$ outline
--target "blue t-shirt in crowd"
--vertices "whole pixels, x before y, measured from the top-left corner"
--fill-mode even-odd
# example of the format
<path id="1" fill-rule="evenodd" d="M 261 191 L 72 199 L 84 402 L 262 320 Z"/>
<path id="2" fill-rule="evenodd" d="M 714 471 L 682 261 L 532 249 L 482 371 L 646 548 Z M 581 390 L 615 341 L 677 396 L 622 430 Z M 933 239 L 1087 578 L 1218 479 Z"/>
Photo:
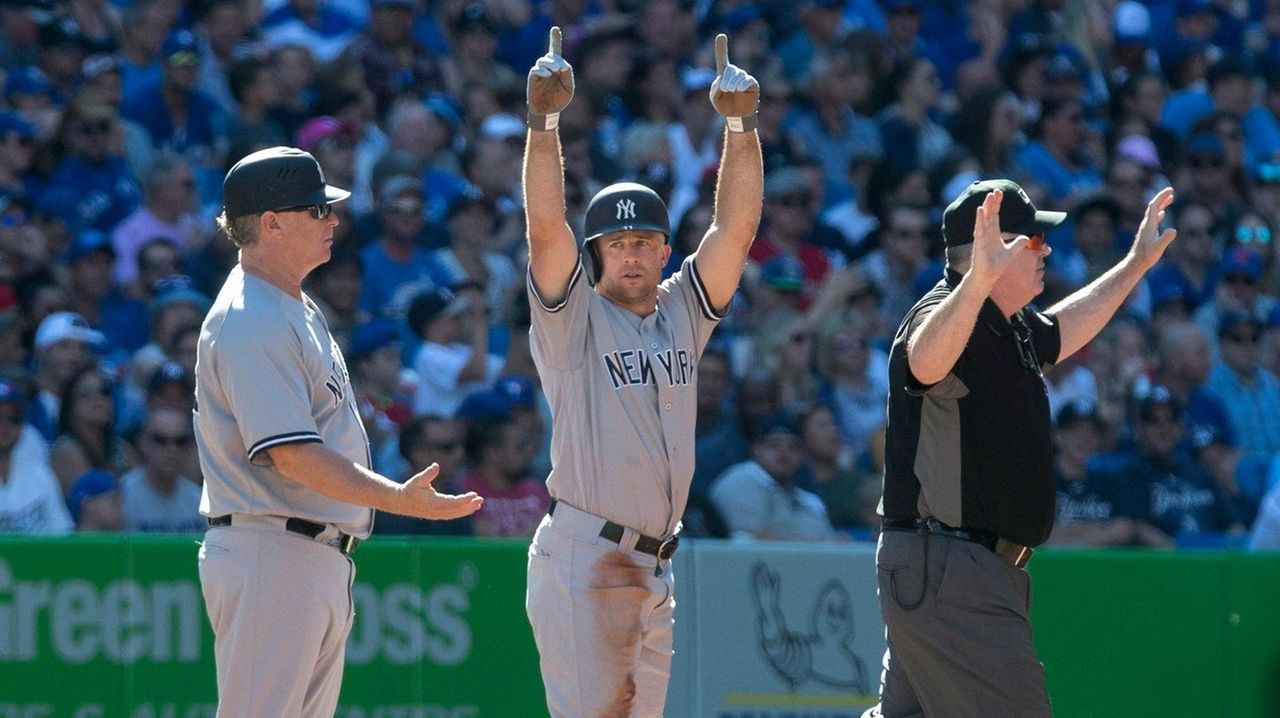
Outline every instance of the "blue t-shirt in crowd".
<path id="1" fill-rule="evenodd" d="M 59 164 L 50 177 L 49 185 L 60 187 L 73 199 L 69 219 L 80 228 L 89 228 L 109 233 L 126 217 L 136 209 L 140 202 L 141 192 L 137 182 L 130 172 L 124 159 L 119 157 L 110 157 L 98 164 L 90 164 L 75 156 L 69 156 Z"/>
<path id="2" fill-rule="evenodd" d="M 1096 168 L 1089 166 L 1079 169 L 1068 168 L 1052 155 L 1041 141 L 1031 141 L 1017 151 L 1017 158 L 1028 174 L 1034 178 L 1048 189 L 1052 198 L 1058 200 L 1081 195 L 1098 188 L 1102 185 L 1102 175 Z"/>
<path id="3" fill-rule="evenodd" d="M 141 94 L 128 97 L 122 109 L 122 116 L 135 122 L 147 130 L 157 148 L 167 148 L 198 162 L 213 148 L 216 138 L 215 125 L 220 111 L 216 103 L 201 91 L 192 89 L 188 94 L 186 120 L 182 127 L 175 127 L 165 103 L 159 99 L 161 90 L 159 83 L 142 89 Z"/>
<path id="4" fill-rule="evenodd" d="M 432 253 L 416 246 L 408 262 L 397 262 L 386 253 L 380 242 L 374 242 L 360 252 L 363 265 L 363 287 L 359 307 L 373 316 L 401 320 L 414 296 L 423 291 L 449 285 L 448 271 L 435 259 Z"/>
<path id="5" fill-rule="evenodd" d="M 1181 460 L 1172 465 L 1163 465 L 1146 456 L 1134 456 L 1122 471 L 1123 481 L 1130 482 L 1129 489 L 1140 501 L 1143 513 L 1134 517 L 1144 520 L 1175 539 L 1181 535 L 1225 532 L 1239 521 L 1233 505 L 1205 470 L 1194 464 Z"/>

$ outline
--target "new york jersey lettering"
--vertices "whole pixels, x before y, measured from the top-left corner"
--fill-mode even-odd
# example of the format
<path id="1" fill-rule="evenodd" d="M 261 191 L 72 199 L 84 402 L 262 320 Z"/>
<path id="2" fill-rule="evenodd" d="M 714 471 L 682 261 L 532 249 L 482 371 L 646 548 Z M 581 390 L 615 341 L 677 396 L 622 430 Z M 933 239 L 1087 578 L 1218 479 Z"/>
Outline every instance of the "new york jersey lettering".
<path id="1" fill-rule="evenodd" d="M 685 386 L 691 383 L 695 366 L 692 352 L 685 349 L 660 351 L 651 356 L 643 350 L 616 351 L 601 355 L 607 374 L 615 390 L 626 386 L 655 384 L 659 376 L 666 380 L 666 386 Z M 657 374 L 653 368 L 653 361 L 655 357 L 662 372 Z"/>

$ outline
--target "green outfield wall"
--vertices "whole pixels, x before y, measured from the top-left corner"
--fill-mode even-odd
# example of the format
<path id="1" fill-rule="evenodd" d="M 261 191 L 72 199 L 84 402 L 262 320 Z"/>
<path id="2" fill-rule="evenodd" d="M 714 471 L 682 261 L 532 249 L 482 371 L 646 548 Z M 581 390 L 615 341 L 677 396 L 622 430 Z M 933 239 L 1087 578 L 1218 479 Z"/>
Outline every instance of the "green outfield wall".
<path id="1" fill-rule="evenodd" d="M 1093 552 L 1043 551 L 1032 561 L 1034 633 L 1058 716 L 1201 717 L 1275 718 L 1280 715 L 1280 554 Z M 78 536 L 55 540 L 0 538 L 0 718 L 200 718 L 213 716 L 215 699 L 212 641 L 196 575 L 196 537 Z M 689 541 L 677 557 L 677 651 L 667 715 L 716 718 L 855 718 L 873 698 L 884 631 L 875 604 L 872 546 L 807 546 Z M 532 636 L 523 611 L 525 546 L 523 542 L 440 539 L 405 541 L 378 538 L 357 551 L 356 617 L 338 715 L 343 718 L 540 718 L 545 716 Z M 759 576 L 771 576 L 790 633 L 811 645 L 815 666 L 777 665 L 761 647 L 756 630 Z"/>

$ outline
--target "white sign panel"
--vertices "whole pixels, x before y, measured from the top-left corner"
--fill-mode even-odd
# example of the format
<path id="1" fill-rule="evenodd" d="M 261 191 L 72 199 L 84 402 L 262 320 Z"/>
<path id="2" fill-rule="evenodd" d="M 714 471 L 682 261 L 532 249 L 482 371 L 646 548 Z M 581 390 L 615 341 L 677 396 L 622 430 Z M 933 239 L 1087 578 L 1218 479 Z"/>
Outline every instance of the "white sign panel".
<path id="1" fill-rule="evenodd" d="M 874 544 L 820 544 L 750 543 L 698 541 L 678 568 L 677 651 L 673 668 L 673 684 L 667 715 L 715 718 L 856 718 L 876 701 L 885 634 L 875 591 Z"/>

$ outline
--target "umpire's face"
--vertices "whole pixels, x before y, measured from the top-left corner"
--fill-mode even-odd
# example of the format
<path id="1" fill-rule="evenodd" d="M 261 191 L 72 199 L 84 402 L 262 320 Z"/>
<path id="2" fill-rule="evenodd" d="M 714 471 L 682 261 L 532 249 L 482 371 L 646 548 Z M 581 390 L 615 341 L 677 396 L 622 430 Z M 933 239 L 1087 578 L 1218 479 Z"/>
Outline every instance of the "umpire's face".
<path id="1" fill-rule="evenodd" d="M 597 285 L 603 296 L 626 303 L 632 303 L 643 299 L 652 294 L 662 278 L 662 272 L 669 258 L 671 250 L 663 234 L 655 231 L 633 230 L 610 233 L 593 241 L 601 264 L 601 276 Z"/>
<path id="2" fill-rule="evenodd" d="M 1018 254 L 1005 272 L 1001 274 L 992 293 L 1007 297 L 1018 307 L 1023 307 L 1044 291 L 1045 260 L 1052 250 L 1048 243 L 1044 243 L 1039 249 L 1028 248 Z M 1002 239 L 1008 244 L 1023 235 L 1009 232 L 1002 232 Z"/>

